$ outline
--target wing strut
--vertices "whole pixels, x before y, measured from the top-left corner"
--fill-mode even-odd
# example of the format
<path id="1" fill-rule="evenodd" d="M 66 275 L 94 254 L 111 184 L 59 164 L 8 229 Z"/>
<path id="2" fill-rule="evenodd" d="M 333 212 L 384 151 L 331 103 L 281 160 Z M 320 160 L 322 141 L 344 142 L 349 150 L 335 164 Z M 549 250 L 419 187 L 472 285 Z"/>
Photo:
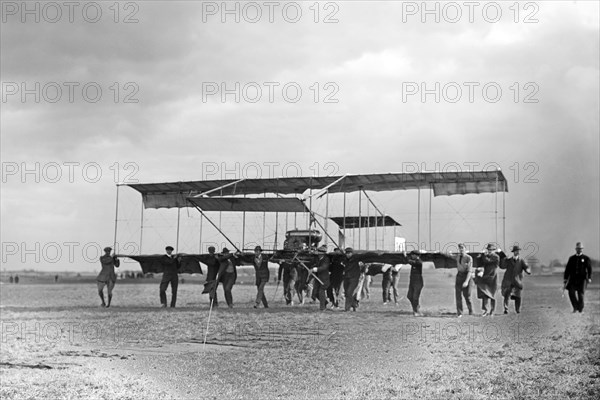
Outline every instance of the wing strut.
<path id="1" fill-rule="evenodd" d="M 208 222 L 210 222 L 213 227 L 218 230 L 218 231 L 238 252 L 242 252 L 240 250 L 229 238 L 211 219 L 207 217 L 203 210 L 201 210 L 198 206 L 194 204 L 194 206 L 201 214 L 201 215 L 205 217 Z"/>

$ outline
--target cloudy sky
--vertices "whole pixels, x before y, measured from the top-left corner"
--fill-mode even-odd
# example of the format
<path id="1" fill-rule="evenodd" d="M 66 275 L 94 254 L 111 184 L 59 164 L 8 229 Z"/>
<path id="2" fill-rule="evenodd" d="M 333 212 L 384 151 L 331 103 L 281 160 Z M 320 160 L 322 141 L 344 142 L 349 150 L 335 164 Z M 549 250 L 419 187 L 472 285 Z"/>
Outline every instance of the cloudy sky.
<path id="1" fill-rule="evenodd" d="M 567 260 L 577 241 L 584 241 L 588 255 L 599 259 L 599 2 L 579 1 L 494 2 L 457 3 L 429 2 L 425 10 L 420 2 L 226 2 L 162 1 L 63 3 L 2 1 L 1 34 L 2 269 L 89 270 L 96 268 L 97 249 L 114 241 L 116 182 L 150 182 L 251 177 L 372 173 L 435 170 L 501 168 L 510 188 L 505 197 L 506 233 L 497 232 L 493 215 L 497 203 L 502 212 L 502 196 L 472 195 L 433 199 L 431 235 L 427 218 L 429 195 L 422 192 L 420 231 L 417 225 L 416 193 L 371 194 L 374 202 L 404 225 L 397 234 L 416 243 L 416 236 L 442 244 L 462 240 L 481 243 L 506 236 L 506 244 L 529 245 L 528 253 L 546 264 L 553 259 Z M 175 240 L 176 211 L 146 212 L 144 253 L 157 253 Z M 119 241 L 140 241 L 140 196 L 124 186 L 120 189 Z M 197 251 L 197 211 L 183 211 L 181 251 Z M 247 235 L 260 234 L 262 223 L 253 219 Z M 331 197 L 331 213 L 340 213 L 340 197 Z M 347 201 L 356 207 L 356 194 Z M 324 213 L 323 202 L 314 206 Z"/>

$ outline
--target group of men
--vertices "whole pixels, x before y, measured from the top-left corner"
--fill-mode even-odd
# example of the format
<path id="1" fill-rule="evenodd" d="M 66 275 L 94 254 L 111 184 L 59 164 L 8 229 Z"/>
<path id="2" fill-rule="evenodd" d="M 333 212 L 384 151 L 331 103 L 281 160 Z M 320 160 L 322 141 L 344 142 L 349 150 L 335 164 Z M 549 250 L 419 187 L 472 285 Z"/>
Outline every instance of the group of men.
<path id="1" fill-rule="evenodd" d="M 504 314 L 508 314 L 510 299 L 514 300 L 516 314 L 521 312 L 521 295 L 523 287 L 523 273 L 531 274 L 529 266 L 519 255 L 521 248 L 515 244 L 512 249 L 513 256 L 505 259 L 501 264 L 500 257 L 495 253 L 496 247 L 492 244 L 488 244 L 484 253 L 479 256 L 477 267 L 473 268 L 473 258 L 466 252 L 465 245 L 460 243 L 457 258 L 457 272 L 455 284 L 455 294 L 457 314 L 459 318 L 463 316 L 463 297 L 467 306 L 469 315 L 473 315 L 473 307 L 471 301 L 473 282 L 477 289 L 477 298 L 482 299 L 482 316 L 493 316 L 496 305 L 495 297 L 498 287 L 498 269 L 506 269 L 501 285 L 501 294 L 503 298 Z"/>
<path id="2" fill-rule="evenodd" d="M 399 266 L 362 262 L 350 247 L 343 252 L 335 248 L 333 257 L 328 256 L 326 245 L 317 249 L 316 260 L 308 266 L 298 259 L 281 262 L 278 274 L 278 285 L 283 277 L 283 292 L 286 304 L 293 305 L 294 291 L 302 305 L 304 301 L 304 291 L 310 297 L 319 301 L 321 310 L 326 310 L 329 303 L 335 308 L 339 307 L 342 285 L 345 297 L 344 311 L 356 311 L 368 276 L 383 274 L 382 287 L 384 305 L 390 302 L 392 289 L 396 304 L 399 299 L 397 290 Z M 459 318 L 463 316 L 463 298 L 470 314 L 474 314 L 471 299 L 473 285 L 477 287 L 477 298 L 482 300 L 482 316 L 492 316 L 495 310 L 498 285 L 498 269 L 506 270 L 500 288 L 503 301 L 504 314 L 508 314 L 510 300 L 514 300 L 515 313 L 520 313 L 523 287 L 523 273 L 531 274 L 529 266 L 520 256 L 520 247 L 515 245 L 512 249 L 513 256 L 501 262 L 493 244 L 488 244 L 484 253 L 479 256 L 475 268 L 472 257 L 466 252 L 465 245 L 461 243 L 456 257 L 457 269 L 455 284 L 456 311 Z M 263 289 L 270 279 L 267 257 L 263 255 L 261 246 L 256 246 L 253 254 L 232 253 L 225 247 L 219 255 L 215 253 L 216 249 L 212 246 L 208 248 L 209 256 L 205 263 L 208 267 L 204 293 L 208 293 L 211 307 L 218 307 L 217 286 L 222 285 L 225 299 L 229 308 L 233 307 L 232 289 L 237 279 L 237 265 L 244 263 L 254 265 L 257 291 L 254 308 L 258 308 L 261 304 L 268 309 L 268 302 Z M 583 312 L 585 288 L 591 280 L 591 259 L 582 253 L 583 245 L 579 241 L 576 245 L 576 254 L 570 257 L 564 272 L 564 289 L 568 290 L 573 312 Z M 173 247 L 167 246 L 160 260 L 163 267 L 163 274 L 159 291 L 161 306 L 167 307 L 166 289 L 171 286 L 171 307 L 176 307 L 180 258 L 173 254 Z M 106 246 L 104 255 L 100 257 L 102 269 L 97 278 L 99 295 L 102 301 L 101 307 L 110 307 L 116 276 L 114 268 L 118 268 L 120 263 L 117 257 L 111 254 L 112 248 Z M 410 275 L 407 296 L 415 316 L 420 316 L 420 295 L 424 285 L 422 273 L 423 265 L 417 250 L 407 254 L 407 262 L 410 267 Z M 107 286 L 109 301 L 105 302 L 103 290 Z"/>
<path id="3" fill-rule="evenodd" d="M 472 281 L 477 289 L 477 297 L 482 300 L 482 316 L 492 316 L 495 310 L 496 302 L 495 298 L 498 286 L 497 269 L 505 270 L 500 289 L 503 300 L 503 306 L 504 314 L 509 314 L 510 299 L 514 301 L 514 307 L 517 314 L 521 312 L 524 273 L 531 275 L 530 269 L 524 259 L 520 257 L 520 247 L 516 245 L 511 250 L 513 256 L 505 259 L 500 264 L 500 257 L 495 253 L 496 247 L 492 244 L 488 244 L 483 254 L 479 256 L 477 268 L 473 268 L 473 258 L 466 253 L 464 244 L 459 244 L 459 253 L 457 257 L 457 272 L 455 284 L 455 292 L 457 316 L 461 317 L 463 313 L 463 297 L 467 306 L 470 315 L 474 313 L 471 301 Z M 590 258 L 582 254 L 583 246 L 581 242 L 577 242 L 575 248 L 576 254 L 570 257 L 565 269 L 563 290 L 568 289 L 573 312 L 583 312 L 584 302 L 584 295 L 587 284 L 591 282 L 592 271 Z"/>

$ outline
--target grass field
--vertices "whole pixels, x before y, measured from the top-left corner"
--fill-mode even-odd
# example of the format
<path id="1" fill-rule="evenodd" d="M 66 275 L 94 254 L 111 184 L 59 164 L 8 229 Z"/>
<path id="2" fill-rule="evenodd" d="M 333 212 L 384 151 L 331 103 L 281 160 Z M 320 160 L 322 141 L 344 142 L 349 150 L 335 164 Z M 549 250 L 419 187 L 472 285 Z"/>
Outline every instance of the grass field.
<path id="1" fill-rule="evenodd" d="M 117 282 L 111 309 L 100 308 L 94 283 L 1 284 L 0 288 L 1 344 L 0 361 L 1 399 L 42 398 L 210 398 L 389 399 L 406 398 L 475 399 L 514 399 L 553 398 L 596 399 L 600 394 L 600 290 L 596 281 L 587 288 L 585 314 L 572 314 L 567 296 L 561 297 L 561 276 L 527 276 L 522 313 L 516 316 L 512 303 L 509 315 L 455 317 L 453 275 L 446 270 L 427 271 L 421 300 L 424 317 L 413 317 L 407 299 L 396 305 L 382 305 L 380 278 L 374 282 L 370 300 L 364 300 L 355 314 L 332 309 L 321 313 L 316 304 L 288 307 L 284 303 L 279 289 L 272 283 L 266 288 L 270 309 L 252 309 L 255 289 L 252 285 L 236 285 L 233 290 L 235 307 L 231 310 L 222 306 L 211 313 L 209 331 L 205 334 L 209 308 L 207 295 L 200 295 L 202 286 L 188 283 L 179 286 L 178 309 L 159 309 L 158 280 L 140 284 Z M 400 286 L 402 295 L 406 293 L 407 275 L 402 272 Z M 501 298 L 498 293 L 496 313 L 502 313 Z M 476 314 L 480 314 L 480 302 L 473 298 Z M 224 306 L 221 288 L 218 296 Z"/>

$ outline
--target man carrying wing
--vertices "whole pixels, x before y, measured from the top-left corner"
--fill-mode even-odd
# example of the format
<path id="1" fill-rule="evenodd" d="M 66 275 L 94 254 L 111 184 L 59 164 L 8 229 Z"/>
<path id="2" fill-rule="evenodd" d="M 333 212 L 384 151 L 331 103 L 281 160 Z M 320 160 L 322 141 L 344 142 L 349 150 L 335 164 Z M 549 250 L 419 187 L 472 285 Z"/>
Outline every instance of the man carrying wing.
<path id="1" fill-rule="evenodd" d="M 463 311 L 463 303 L 462 298 L 464 297 L 470 316 L 473 314 L 471 299 L 471 294 L 472 288 L 471 279 L 473 263 L 472 257 L 466 253 L 465 245 L 462 243 L 458 244 L 459 253 L 456 258 L 457 264 L 457 273 L 455 283 L 455 296 L 457 312 L 457 317 L 462 317 Z"/>
<path id="2" fill-rule="evenodd" d="M 118 268 L 120 265 L 120 260 L 115 256 L 110 255 L 112 248 L 107 246 L 104 250 L 105 254 L 100 257 L 100 261 L 102 267 L 101 271 L 97 277 L 97 281 L 98 293 L 102 301 L 101 306 L 104 307 L 110 307 L 112 296 L 112 292 L 116 282 L 116 276 L 114 268 Z M 105 302 L 103 290 L 106 285 L 107 287 L 108 302 L 106 304 Z"/>
<path id="3" fill-rule="evenodd" d="M 180 265 L 180 259 L 173 254 L 172 253 L 174 249 L 171 245 L 165 248 L 166 254 L 159 259 L 163 267 L 163 276 L 159 288 L 159 292 L 161 304 L 161 307 L 166 308 L 167 306 L 167 300 L 166 291 L 170 283 L 171 286 L 171 300 L 170 307 L 175 308 L 177 299 L 178 281 L 178 276 Z"/>

